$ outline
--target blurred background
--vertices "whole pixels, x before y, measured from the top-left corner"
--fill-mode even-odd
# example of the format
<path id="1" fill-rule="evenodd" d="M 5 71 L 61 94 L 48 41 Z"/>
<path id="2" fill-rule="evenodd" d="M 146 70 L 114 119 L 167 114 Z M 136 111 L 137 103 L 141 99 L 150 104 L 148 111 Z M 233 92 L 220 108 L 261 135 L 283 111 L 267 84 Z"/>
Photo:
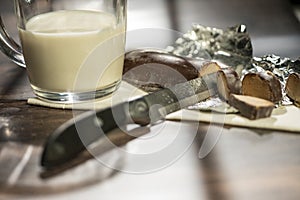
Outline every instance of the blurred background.
<path id="1" fill-rule="evenodd" d="M 183 33 L 188 31 L 193 23 L 198 23 L 202 25 L 220 28 L 224 28 L 242 23 L 246 25 L 251 36 L 254 50 L 254 55 L 259 56 L 271 53 L 294 58 L 300 57 L 300 0 L 153 0 L 149 1 L 145 0 L 128 0 L 128 31 L 133 30 L 147 28 L 158 28 L 175 30 Z M 4 10 L 3 7 L 7 8 L 7 6 L 1 6 L 0 10 L 5 22 L 14 17 L 13 5 L 13 1 L 9 0 L 1 0 L 1 5 L 7 4 L 11 9 Z M 17 32 L 14 24 L 6 24 L 8 31 L 12 33 L 14 38 L 17 38 Z M 4 55 L 0 54 L 1 58 Z"/>
<path id="2" fill-rule="evenodd" d="M 182 32 L 185 32 L 190 29 L 193 23 L 198 23 L 207 26 L 211 26 L 219 28 L 224 28 L 242 23 L 246 25 L 251 36 L 255 55 L 259 56 L 271 53 L 294 58 L 300 57 L 300 26 L 298 17 L 300 12 L 299 5 L 299 0 L 290 1 L 286 0 L 211 0 L 152 0 L 151 3 L 139 0 L 128 0 L 129 4 L 128 30 L 146 27 L 159 27 L 168 28 Z M 134 7 L 130 7 L 132 2 L 134 2 Z M 156 8 L 158 3 L 160 9 Z"/>

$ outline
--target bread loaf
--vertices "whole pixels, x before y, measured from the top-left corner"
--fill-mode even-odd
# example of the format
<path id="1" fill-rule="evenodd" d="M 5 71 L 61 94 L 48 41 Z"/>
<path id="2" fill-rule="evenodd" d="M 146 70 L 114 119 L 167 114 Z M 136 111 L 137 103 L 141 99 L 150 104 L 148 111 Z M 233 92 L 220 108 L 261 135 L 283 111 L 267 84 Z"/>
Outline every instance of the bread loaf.
<path id="1" fill-rule="evenodd" d="M 290 74 L 287 80 L 285 90 L 288 97 L 293 101 L 296 106 L 300 107 L 300 74 L 298 73 L 294 73 Z"/>
<path id="2" fill-rule="evenodd" d="M 255 73 L 250 73 L 244 76 L 243 80 L 242 81 L 242 94 L 250 96 L 258 97 L 264 99 L 268 100 L 272 102 L 277 103 L 282 100 L 282 92 L 280 83 L 278 79 L 272 72 L 268 71 L 263 71 L 265 72 Z"/>
<path id="3" fill-rule="evenodd" d="M 198 77 L 198 70 L 191 64 L 185 59 L 181 57 L 169 54 L 167 52 L 155 50 L 146 49 L 144 50 L 139 49 L 128 52 L 125 55 L 123 74 L 123 80 L 124 80 L 138 87 L 146 88 L 156 90 L 154 89 L 166 87 L 190 80 Z"/>
<path id="4" fill-rule="evenodd" d="M 191 80 L 207 74 L 215 72 L 221 69 L 217 63 L 213 62 L 190 58 L 186 58 L 174 55 L 164 51 L 149 49 L 138 49 L 129 52 L 125 54 L 125 57 L 123 73 L 123 80 L 124 80 L 148 92 L 151 92 L 161 88 L 169 87 L 173 85 Z"/>

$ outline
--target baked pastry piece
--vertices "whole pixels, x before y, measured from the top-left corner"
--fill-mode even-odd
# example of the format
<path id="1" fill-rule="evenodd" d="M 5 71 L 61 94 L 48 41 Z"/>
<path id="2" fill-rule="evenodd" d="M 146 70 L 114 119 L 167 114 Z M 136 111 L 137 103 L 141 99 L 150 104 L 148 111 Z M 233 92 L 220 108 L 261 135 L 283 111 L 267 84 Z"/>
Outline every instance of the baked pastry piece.
<path id="1" fill-rule="evenodd" d="M 268 100 L 272 102 L 277 103 L 282 100 L 282 92 L 280 83 L 278 79 L 272 72 L 268 71 L 262 71 L 264 72 L 256 73 L 250 73 L 244 76 L 243 80 L 242 81 L 242 94 L 261 98 Z"/>
<path id="2" fill-rule="evenodd" d="M 156 73 L 161 73 L 160 69 L 164 67 L 169 68 L 178 72 L 183 75 L 186 79 L 190 80 L 196 78 L 198 75 L 198 71 L 192 64 L 182 57 L 174 55 L 172 55 L 166 52 L 158 50 L 144 49 L 145 50 L 139 49 L 128 52 L 125 55 L 124 68 L 123 73 L 125 74 L 132 69 L 140 66 L 141 67 L 145 67 L 145 72 L 147 73 L 146 69 L 147 70 L 155 70 Z M 143 74 L 146 75 L 148 74 Z M 168 77 L 171 78 L 173 77 Z"/>
<path id="3" fill-rule="evenodd" d="M 296 106 L 300 107 L 300 74 L 298 73 L 294 73 L 290 74 L 287 80 L 285 90 L 288 97 L 293 101 Z"/>
<path id="4" fill-rule="evenodd" d="M 219 96 L 222 100 L 228 101 L 229 99 L 230 94 L 240 94 L 241 92 L 241 83 L 240 79 L 238 75 L 235 71 L 230 68 L 227 68 L 217 72 L 217 88 Z"/>
<path id="5" fill-rule="evenodd" d="M 134 85 L 147 91 L 152 91 L 156 90 L 160 88 L 166 87 L 190 80 L 198 77 L 198 70 L 189 62 L 185 59 L 181 57 L 173 55 L 163 51 L 158 50 L 144 49 L 139 49 L 128 52 L 125 55 L 123 74 L 123 80 L 124 80 Z"/>
<path id="6" fill-rule="evenodd" d="M 123 73 L 123 80 L 124 80 L 148 92 L 151 92 L 161 88 L 169 87 L 173 85 L 191 80 L 203 75 L 212 73 L 217 71 L 221 69 L 217 63 L 213 62 L 190 58 L 186 58 L 174 55 L 164 51 L 149 49 L 138 49 L 129 52 L 125 54 L 125 57 Z"/>
<path id="7" fill-rule="evenodd" d="M 239 110 L 240 114 L 245 117 L 252 120 L 262 118 L 270 117 L 275 104 L 267 100 L 251 96 L 231 94 L 229 98 L 229 104 Z"/>

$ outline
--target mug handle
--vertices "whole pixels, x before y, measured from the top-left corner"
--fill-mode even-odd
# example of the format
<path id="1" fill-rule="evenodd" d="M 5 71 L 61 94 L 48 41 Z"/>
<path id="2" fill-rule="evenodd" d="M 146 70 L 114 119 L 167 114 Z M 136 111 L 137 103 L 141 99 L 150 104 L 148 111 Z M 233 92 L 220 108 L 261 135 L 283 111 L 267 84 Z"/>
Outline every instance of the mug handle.
<path id="1" fill-rule="evenodd" d="M 2 19 L 1 14 L 0 17 L 0 50 L 9 58 L 15 63 L 20 66 L 23 67 L 25 67 L 25 63 L 24 58 L 22 52 L 21 46 L 14 41 L 9 35 L 7 32 L 3 22 Z"/>

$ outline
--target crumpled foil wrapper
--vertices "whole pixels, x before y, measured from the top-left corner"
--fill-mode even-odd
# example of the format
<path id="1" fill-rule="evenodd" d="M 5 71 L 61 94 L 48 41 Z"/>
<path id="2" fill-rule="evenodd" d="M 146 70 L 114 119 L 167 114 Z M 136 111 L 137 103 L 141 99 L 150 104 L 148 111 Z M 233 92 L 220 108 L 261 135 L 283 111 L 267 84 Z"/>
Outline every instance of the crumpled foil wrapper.
<path id="1" fill-rule="evenodd" d="M 251 40 L 249 35 L 246 30 L 246 25 L 239 25 L 230 27 L 226 30 L 208 27 L 197 24 L 192 26 L 192 29 L 176 40 L 174 45 L 167 47 L 167 51 L 176 55 L 195 58 L 204 59 L 214 60 L 222 63 L 235 69 L 240 74 L 242 69 L 251 67 L 251 63 L 253 52 Z"/>
<path id="2" fill-rule="evenodd" d="M 283 91 L 283 98 L 282 105 L 286 105 L 291 104 L 288 97 L 285 94 L 284 89 L 289 73 L 296 72 L 300 73 L 300 58 L 294 61 L 289 58 L 281 58 L 278 56 L 272 54 L 261 57 L 253 57 L 253 50 L 250 35 L 247 33 L 245 25 L 236 25 L 225 30 L 194 24 L 192 29 L 176 40 L 174 45 L 167 47 L 167 51 L 176 55 L 201 59 L 209 59 L 233 68 L 241 77 L 246 74 L 252 72 L 259 72 L 264 70 L 268 70 L 274 73 L 278 77 L 281 82 Z M 205 111 L 219 111 L 227 113 L 236 113 L 237 111 L 233 109 L 224 109 L 224 104 L 214 98 L 190 107 L 189 109 L 197 109 Z"/>

